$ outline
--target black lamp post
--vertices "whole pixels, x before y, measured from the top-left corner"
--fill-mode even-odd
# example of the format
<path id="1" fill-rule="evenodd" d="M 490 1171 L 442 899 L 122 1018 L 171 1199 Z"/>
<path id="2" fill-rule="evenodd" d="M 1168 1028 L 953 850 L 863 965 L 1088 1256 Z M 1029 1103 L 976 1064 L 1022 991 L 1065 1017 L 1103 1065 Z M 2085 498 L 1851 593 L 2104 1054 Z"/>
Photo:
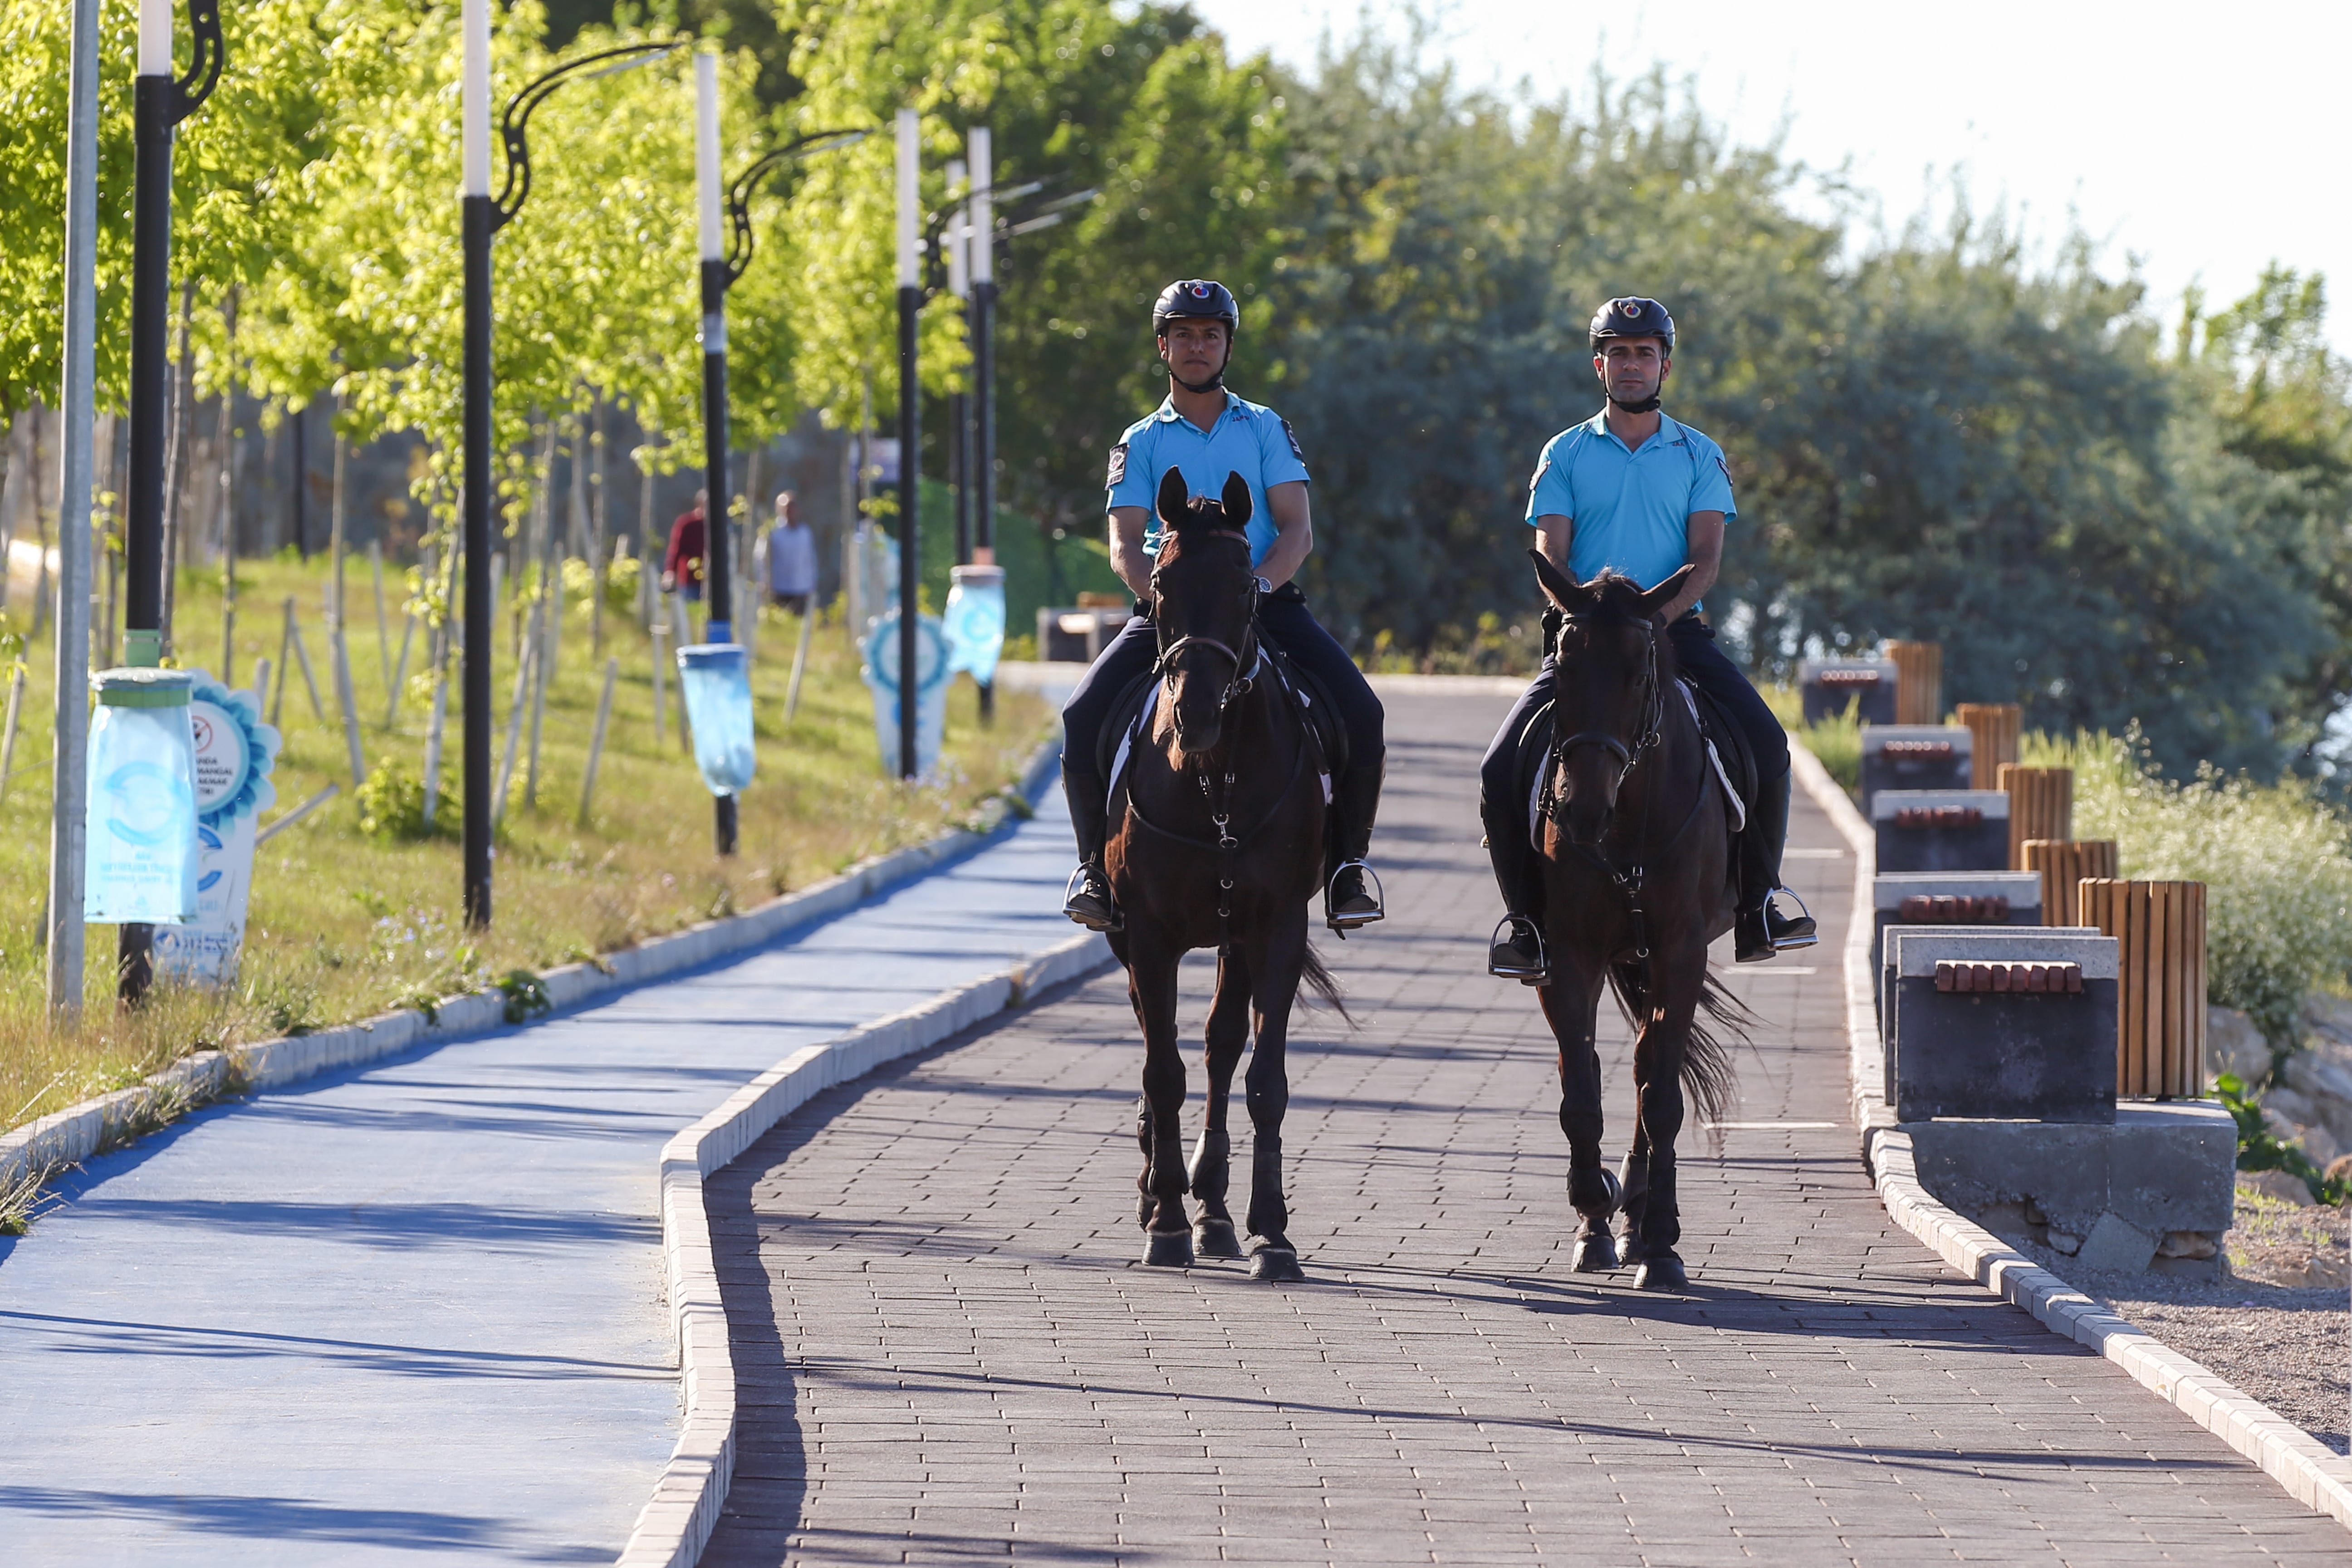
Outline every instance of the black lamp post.
<path id="1" fill-rule="evenodd" d="M 133 239 L 128 478 L 125 516 L 124 658 L 131 667 L 153 668 L 162 663 L 166 387 L 173 142 L 176 126 L 200 108 L 216 84 L 226 54 L 216 0 L 188 0 L 194 57 L 186 77 L 173 77 L 173 9 L 171 0 L 141 0 L 134 99 Z M 152 984 L 152 926 L 128 921 L 119 928 L 118 987 L 121 998 L 136 1001 Z"/>
<path id="2" fill-rule="evenodd" d="M 487 929 L 491 920 L 493 809 L 491 662 L 495 641 L 490 583 L 492 490 L 492 374 L 491 239 L 517 214 L 530 193 L 530 176 L 526 134 L 529 115 L 566 80 L 598 62 L 619 61 L 590 75 L 638 67 L 681 46 L 677 43 L 626 45 L 565 63 L 534 80 L 507 101 L 499 130 L 507 161 L 504 186 L 495 198 L 489 192 L 489 0 L 464 0 L 464 35 L 462 222 L 464 305 L 461 542 L 465 585 L 462 642 L 464 906 L 467 925 Z"/>

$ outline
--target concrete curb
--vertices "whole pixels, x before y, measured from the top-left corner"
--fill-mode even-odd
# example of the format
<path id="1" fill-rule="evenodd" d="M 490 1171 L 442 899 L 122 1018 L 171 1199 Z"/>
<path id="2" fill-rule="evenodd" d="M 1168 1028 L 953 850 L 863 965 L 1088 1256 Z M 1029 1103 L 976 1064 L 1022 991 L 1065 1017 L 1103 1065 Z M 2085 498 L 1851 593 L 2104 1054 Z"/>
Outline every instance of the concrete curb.
<path id="1" fill-rule="evenodd" d="M 716 1272 L 703 1183 L 814 1094 L 930 1047 L 999 1014 L 1024 1006 L 1043 992 L 1105 968 L 1114 961 L 1102 936 L 1088 933 L 1033 956 L 1010 969 L 939 994 L 928 1003 L 792 1054 L 668 1142 L 660 1158 L 660 1198 L 666 1272 L 679 1365 L 683 1417 L 677 1443 L 618 1561 L 625 1568 L 693 1568 L 715 1528 L 730 1483 L 735 1458 L 737 1401 L 727 1321 Z"/>
<path id="2" fill-rule="evenodd" d="M 2352 1460 L 2337 1456 L 2310 1435 L 2200 1364 L 2176 1352 L 2016 1251 L 1996 1236 L 1938 1202 L 1917 1180 L 1910 1137 L 1897 1129 L 1883 1097 L 1883 1065 L 1871 985 L 1870 921 L 1850 919 L 1844 962 L 1853 1114 L 1862 1132 L 1864 1156 L 1888 1215 L 1953 1268 L 2032 1314 L 2052 1330 L 2101 1353 L 2252 1461 L 2298 1501 L 2352 1527 Z M 1852 801 L 1809 751 L 1792 742 L 1792 763 L 1799 784 L 1837 827 L 1856 857 L 1854 910 L 1869 910 L 1874 869 L 1874 837 Z"/>
<path id="3" fill-rule="evenodd" d="M 488 1032 L 507 1025 L 508 996 L 496 990 L 440 999 L 431 1013 L 406 1007 L 322 1031 L 197 1053 L 136 1084 L 54 1112 L 0 1137 L 0 1195 L 37 1184 L 60 1170 L 137 1138 L 184 1110 L 231 1094 L 287 1086 L 325 1072 Z M 841 874 L 741 914 L 709 921 L 593 961 L 571 963 L 539 975 L 549 1006 L 536 1017 L 564 1012 L 604 994 L 668 976 L 765 944 L 795 929 L 832 918 L 875 895 L 971 857 L 1003 836 L 1013 809 L 1001 795 L 982 805 L 980 824 L 858 863 Z M 1034 802 L 1058 775 L 1058 737 L 1041 743 L 1016 786 L 1024 801 Z"/>

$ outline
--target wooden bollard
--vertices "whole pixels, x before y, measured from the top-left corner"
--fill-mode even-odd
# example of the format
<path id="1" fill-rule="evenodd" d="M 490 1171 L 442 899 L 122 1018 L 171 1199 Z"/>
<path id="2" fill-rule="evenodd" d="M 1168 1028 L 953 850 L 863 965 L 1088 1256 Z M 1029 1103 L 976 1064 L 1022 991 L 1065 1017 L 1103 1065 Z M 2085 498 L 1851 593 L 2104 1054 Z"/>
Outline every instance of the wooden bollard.
<path id="1" fill-rule="evenodd" d="M 1936 725 L 1942 721 L 1944 714 L 1941 691 L 1941 645 L 1925 642 L 1889 641 L 1886 653 L 1897 668 L 1896 724 Z"/>
<path id="2" fill-rule="evenodd" d="M 2017 763 L 2021 710 L 2018 704 L 1990 704 L 1964 703 L 1957 705 L 1956 717 L 1972 734 L 1970 788 L 1986 789 L 2000 788 L 1999 769 L 2003 765 Z"/>
<path id="3" fill-rule="evenodd" d="M 2011 763 L 1999 768 L 1997 787 L 2010 796 L 2010 868 L 2031 869 L 2023 858 L 2023 844 L 2029 840 L 2070 840 L 2072 836 L 2072 769 L 2027 767 Z"/>
<path id="4" fill-rule="evenodd" d="M 2051 926 L 2073 926 L 2089 923 L 2081 918 L 2078 886 L 2086 879 L 2114 879 L 2118 869 L 2118 844 L 2113 840 L 2059 840 L 2029 838 L 2021 845 L 2023 866 L 2019 868 L 2037 872 L 2041 876 L 2042 923 Z"/>
<path id="5" fill-rule="evenodd" d="M 2117 1095 L 2137 1098 L 2195 1098 L 2203 1090 L 2206 1020 L 2206 885 L 2197 882 L 2086 879 L 2079 885 L 2083 921 L 2118 940 Z"/>

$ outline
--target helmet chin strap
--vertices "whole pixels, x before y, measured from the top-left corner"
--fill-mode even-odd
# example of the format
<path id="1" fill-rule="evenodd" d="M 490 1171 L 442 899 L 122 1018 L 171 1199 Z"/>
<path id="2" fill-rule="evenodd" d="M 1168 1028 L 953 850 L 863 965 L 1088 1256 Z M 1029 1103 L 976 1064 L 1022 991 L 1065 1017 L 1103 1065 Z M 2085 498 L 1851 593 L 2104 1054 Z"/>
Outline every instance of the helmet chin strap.
<path id="1" fill-rule="evenodd" d="M 1616 407 L 1628 413 L 1643 414 L 1656 410 L 1661 406 L 1662 398 L 1654 393 L 1648 397 L 1636 401 L 1626 401 L 1610 394 L 1607 400 Z"/>
<path id="2" fill-rule="evenodd" d="M 1171 366 L 1170 373 L 1171 380 L 1189 393 L 1198 395 L 1210 393 L 1223 388 L 1224 384 L 1223 371 L 1221 369 L 1208 380 L 1197 384 L 1186 381 L 1175 373 Z"/>

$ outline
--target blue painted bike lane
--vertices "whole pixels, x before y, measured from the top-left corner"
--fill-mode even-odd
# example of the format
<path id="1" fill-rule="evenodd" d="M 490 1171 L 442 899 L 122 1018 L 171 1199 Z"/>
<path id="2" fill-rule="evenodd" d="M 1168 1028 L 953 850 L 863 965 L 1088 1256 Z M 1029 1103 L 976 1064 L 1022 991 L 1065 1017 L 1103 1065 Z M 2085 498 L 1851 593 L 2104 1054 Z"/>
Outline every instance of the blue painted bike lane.
<path id="1" fill-rule="evenodd" d="M 556 1017 L 208 1110 L 130 1149 L 91 1161 L 28 1236 L 0 1245 L 0 1558 L 9 1563 L 371 1563 L 420 1561 L 608 1562 L 618 1552 L 677 1436 L 677 1391 L 663 1294 L 656 1172 L 661 1144 L 792 1050 L 913 1005 L 1068 938 L 1058 900 L 1071 856 L 1066 816 L 1052 792 L 1037 816 L 971 858 L 769 947 Z"/>

